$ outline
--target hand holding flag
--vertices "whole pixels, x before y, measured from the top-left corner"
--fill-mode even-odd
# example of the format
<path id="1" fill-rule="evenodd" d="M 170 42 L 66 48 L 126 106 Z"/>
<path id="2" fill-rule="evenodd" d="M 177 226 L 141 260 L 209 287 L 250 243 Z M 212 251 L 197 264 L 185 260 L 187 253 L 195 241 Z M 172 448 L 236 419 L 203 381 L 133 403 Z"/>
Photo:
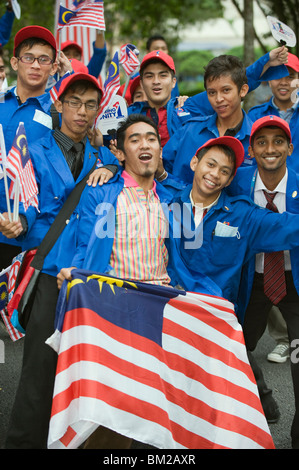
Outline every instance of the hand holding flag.
<path id="1" fill-rule="evenodd" d="M 120 59 L 119 61 L 122 66 L 123 67 L 126 74 L 127 75 L 131 75 L 137 71 L 139 67 L 140 63 L 138 58 L 139 52 L 137 48 L 132 44 L 125 44 L 121 46 L 120 51 Z"/>
<path id="2" fill-rule="evenodd" d="M 74 6 L 78 5 L 79 7 L 74 10 L 68 9 L 60 5 L 59 15 L 58 22 L 58 31 L 64 27 L 80 25 L 78 26 L 84 26 L 101 30 L 105 30 L 104 11 L 104 2 L 101 0 L 92 0 L 85 2 L 74 2 Z M 84 5 L 80 7 L 80 3 Z"/>

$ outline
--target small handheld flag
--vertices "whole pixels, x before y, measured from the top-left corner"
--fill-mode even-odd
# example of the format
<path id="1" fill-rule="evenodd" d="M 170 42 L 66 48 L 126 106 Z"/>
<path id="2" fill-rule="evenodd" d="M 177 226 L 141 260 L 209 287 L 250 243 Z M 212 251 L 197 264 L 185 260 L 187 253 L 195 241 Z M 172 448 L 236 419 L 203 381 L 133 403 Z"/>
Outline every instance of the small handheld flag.
<path id="1" fill-rule="evenodd" d="M 104 94 L 99 111 L 98 116 L 100 116 L 103 112 L 109 103 L 112 96 L 116 94 L 120 87 L 119 68 L 119 64 L 118 51 L 115 53 L 108 70 L 108 75 L 106 80 L 104 84 Z"/>
<path id="2" fill-rule="evenodd" d="M 37 197 L 38 191 L 34 170 L 29 153 L 24 123 L 20 122 L 12 147 L 7 157 L 7 173 L 12 181 L 9 190 L 9 197 L 16 197 L 16 192 L 19 192 L 20 196 L 18 199 L 24 203 L 25 211 L 31 204 L 38 209 L 38 201 Z M 18 185 L 18 180 L 19 182 L 19 188 Z"/>

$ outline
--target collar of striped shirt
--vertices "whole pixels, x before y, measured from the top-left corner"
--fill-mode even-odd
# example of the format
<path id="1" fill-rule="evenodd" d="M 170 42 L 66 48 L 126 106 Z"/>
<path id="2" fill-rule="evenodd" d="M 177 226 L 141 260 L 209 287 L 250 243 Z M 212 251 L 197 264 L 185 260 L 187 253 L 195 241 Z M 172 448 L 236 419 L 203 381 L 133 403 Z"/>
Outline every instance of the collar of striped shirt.
<path id="1" fill-rule="evenodd" d="M 122 173 L 122 177 L 124 180 L 124 186 L 127 187 L 139 187 L 139 185 L 132 176 L 128 174 L 124 169 Z M 151 188 L 156 196 L 157 196 L 156 185 L 155 179 L 153 182 L 153 187 Z"/>

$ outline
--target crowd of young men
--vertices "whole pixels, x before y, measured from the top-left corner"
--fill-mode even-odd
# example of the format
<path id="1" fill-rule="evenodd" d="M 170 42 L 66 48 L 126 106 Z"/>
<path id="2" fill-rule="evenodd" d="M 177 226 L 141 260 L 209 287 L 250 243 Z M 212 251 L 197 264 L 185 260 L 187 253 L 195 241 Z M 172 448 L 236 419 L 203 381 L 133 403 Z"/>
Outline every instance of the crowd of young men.
<path id="1" fill-rule="evenodd" d="M 79 203 L 62 234 L 45 260 L 26 330 L 23 365 L 6 442 L 6 448 L 46 448 L 57 356 L 44 342 L 53 333 L 56 302 L 62 282 L 71 279 L 72 268 L 84 268 L 99 272 L 112 272 L 118 277 L 164 285 L 180 286 L 189 291 L 200 291 L 202 279 L 208 279 L 216 292 L 233 303 L 243 328 L 248 355 L 255 375 L 264 411 L 269 423 L 277 420 L 279 415 L 276 404 L 251 353 L 265 330 L 268 315 L 273 305 L 277 306 L 285 319 L 290 344 L 299 337 L 298 285 L 299 214 L 295 132 L 297 111 L 296 88 L 290 82 L 298 77 L 299 61 L 282 46 L 271 51 L 246 70 L 238 58 L 225 55 L 216 57 L 207 65 L 204 80 L 206 92 L 187 99 L 183 105 L 172 94 L 176 84 L 174 63 L 167 51 L 150 50 L 141 61 L 139 83 L 146 99 L 129 105 L 127 119 L 119 128 L 111 150 L 98 144 L 91 132 L 103 93 L 97 79 L 91 73 L 73 73 L 68 56 L 79 48 L 74 44 L 65 44 L 65 53 L 57 57 L 57 44 L 51 32 L 38 26 L 29 26 L 19 31 L 15 38 L 11 66 L 17 73 L 17 85 L 3 95 L 0 105 L 6 148 L 10 150 L 19 122 L 24 122 L 39 191 L 39 209 L 30 206 L 26 212 L 21 203 L 19 221 L 10 221 L 5 203 L 3 179 L 0 186 L 1 196 L 0 209 L 5 220 L 0 220 L 1 242 L 1 268 L 7 268 L 16 252 L 37 246 L 45 235 L 72 189 L 94 168 L 94 172 L 83 192 Z M 280 289 L 274 300 L 269 291 L 264 292 L 264 253 L 283 252 L 283 283 L 274 276 L 270 283 Z M 242 102 L 248 92 L 258 86 L 266 78 L 270 80 L 273 97 L 270 103 L 253 108 L 247 115 L 242 108 Z M 293 448 L 299 448 L 299 401 L 298 364 L 291 363 L 295 400 L 295 413 L 291 433 Z M 59 114 L 59 125 L 53 129 L 50 94 L 45 91 L 48 79 L 58 71 L 62 79 L 55 107 Z M 185 221 L 172 210 L 168 221 L 163 209 L 172 203 L 189 208 L 188 227 L 184 227 Z M 268 197 L 264 192 L 276 196 L 277 206 L 266 206 Z M 105 216 L 97 210 L 102 203 L 109 203 L 110 211 Z M 108 217 L 111 231 L 105 238 L 98 233 L 105 230 Z M 132 213 L 132 199 L 139 210 Z M 179 226 L 181 238 L 173 237 Z M 97 437 L 95 446 L 101 447 Z"/>

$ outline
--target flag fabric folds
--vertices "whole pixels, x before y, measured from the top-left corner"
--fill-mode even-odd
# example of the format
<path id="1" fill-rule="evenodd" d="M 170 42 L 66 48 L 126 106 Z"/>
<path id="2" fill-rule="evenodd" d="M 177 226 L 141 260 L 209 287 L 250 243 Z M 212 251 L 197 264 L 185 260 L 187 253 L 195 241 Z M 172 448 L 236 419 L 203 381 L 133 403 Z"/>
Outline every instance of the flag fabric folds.
<path id="1" fill-rule="evenodd" d="M 237 320 L 232 304 L 224 299 L 204 294 L 196 294 L 139 282 L 134 283 L 97 273 L 77 270 L 72 272 L 74 280 L 63 284 L 57 305 L 56 320 L 56 331 L 46 342 L 59 353 L 54 390 L 48 442 L 48 448 L 78 448 L 98 426 L 102 425 L 128 437 L 162 449 L 273 448 L 274 444 L 262 409 L 254 377 L 248 361 L 241 327 Z"/>
<path id="2" fill-rule="evenodd" d="M 104 2 L 101 0 L 90 1 L 84 2 L 82 6 L 74 10 L 70 8 L 65 8 L 64 6 L 60 5 L 58 20 L 57 26 L 58 30 L 65 27 L 78 25 L 101 30 L 105 30 L 104 9 Z"/>
<path id="3" fill-rule="evenodd" d="M 24 334 L 22 333 L 13 325 L 6 309 L 6 305 L 11 299 L 13 295 L 18 274 L 20 269 L 24 254 L 24 251 L 13 258 L 11 266 L 2 271 L 0 275 L 3 279 L 0 283 L 2 283 L 0 287 L 0 294 L 3 298 L 0 307 L 0 314 L 4 324 L 10 337 L 12 341 L 16 341 L 24 337 Z M 4 294 L 6 290 L 6 295 Z"/>
<path id="4" fill-rule="evenodd" d="M 9 198 L 14 198 L 16 183 L 19 182 L 20 196 L 19 200 L 23 202 L 26 211 L 30 204 L 37 208 L 38 208 L 38 197 L 37 199 L 38 190 L 33 165 L 29 153 L 24 123 L 20 123 L 15 136 L 12 147 L 7 156 L 6 167 L 7 174 L 11 180 L 9 191 Z"/>
<path id="5" fill-rule="evenodd" d="M 126 75 L 130 75 L 136 72 L 139 68 L 140 63 L 138 57 L 139 52 L 136 47 L 132 44 L 126 44 L 120 47 L 120 57 L 119 61 L 122 66 L 123 67 L 126 74 Z"/>
<path id="6" fill-rule="evenodd" d="M 72 0 L 56 0 L 55 16 L 56 34 L 56 38 L 57 44 L 59 44 L 69 40 L 77 42 L 82 48 L 83 52 L 82 56 L 82 60 L 86 65 L 90 60 L 90 59 L 93 54 L 93 42 L 96 38 L 96 29 L 94 28 L 82 27 L 78 25 L 59 29 L 58 23 L 60 8 L 62 6 L 70 10 L 74 10 L 74 5 Z"/>
<path id="7" fill-rule="evenodd" d="M 98 114 L 98 118 L 102 114 L 108 105 L 112 97 L 116 94 L 120 87 L 119 66 L 119 62 L 118 51 L 115 53 L 108 70 L 107 78 L 104 84 L 104 92 L 100 107 Z"/>

